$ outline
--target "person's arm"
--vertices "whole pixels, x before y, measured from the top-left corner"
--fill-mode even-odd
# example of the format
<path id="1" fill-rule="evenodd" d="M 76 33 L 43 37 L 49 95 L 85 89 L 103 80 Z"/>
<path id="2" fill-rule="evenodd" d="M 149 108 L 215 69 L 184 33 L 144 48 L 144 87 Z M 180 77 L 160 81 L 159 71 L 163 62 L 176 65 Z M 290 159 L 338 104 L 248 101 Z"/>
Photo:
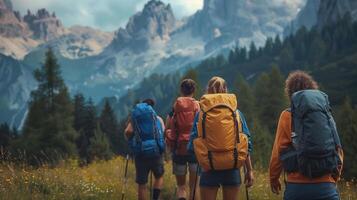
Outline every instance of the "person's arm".
<path id="1" fill-rule="evenodd" d="M 342 148 L 340 147 L 342 146 L 337 146 L 337 150 L 339 158 L 341 162 L 338 165 L 337 170 L 337 174 L 333 174 L 333 177 L 336 182 L 339 181 L 342 173 L 343 167 L 344 157 L 344 153 Z"/>
<path id="2" fill-rule="evenodd" d="M 125 138 L 128 140 L 132 136 L 134 131 L 133 128 L 132 123 L 129 121 L 127 124 L 127 125 L 124 132 Z"/>
<path id="3" fill-rule="evenodd" d="M 248 126 L 243 113 L 242 112 L 238 110 L 241 121 L 243 133 L 247 136 L 248 140 L 248 152 L 251 153 L 252 153 L 253 149 L 253 146 L 251 138 L 251 134 L 249 130 Z"/>
<path id="4" fill-rule="evenodd" d="M 281 185 L 279 179 L 283 169 L 282 163 L 279 156 L 280 156 L 280 150 L 288 147 L 291 143 L 291 113 L 287 111 L 284 111 L 280 116 L 279 120 L 276 134 L 275 139 L 273 146 L 270 163 L 269 168 L 269 170 L 270 182 L 273 193 L 279 194 L 279 193 L 281 189 Z"/>
<path id="5" fill-rule="evenodd" d="M 248 140 L 248 151 L 249 153 L 246 160 L 244 166 L 245 170 L 244 184 L 245 182 L 246 187 L 250 187 L 253 185 L 254 181 L 253 167 L 252 164 L 251 159 L 251 155 L 250 155 L 253 149 L 253 147 L 251 139 L 251 134 L 248 127 L 247 123 L 244 116 L 242 112 L 238 110 L 241 121 L 243 133 L 247 136 Z"/>
<path id="6" fill-rule="evenodd" d="M 165 122 L 166 127 L 165 131 L 166 133 L 166 130 L 173 128 L 171 126 L 171 121 L 174 113 L 174 109 L 172 109 L 172 111 L 167 115 L 166 120 L 166 124 Z"/>
<path id="7" fill-rule="evenodd" d="M 165 129 L 165 124 L 162 118 L 158 116 L 159 121 L 161 125 L 162 130 L 164 133 Z"/>
<path id="8" fill-rule="evenodd" d="M 199 115 L 199 113 L 197 113 L 194 119 L 194 121 L 191 133 L 189 142 L 187 146 L 188 152 L 192 153 L 193 155 L 194 153 L 194 149 L 193 140 L 197 138 L 198 136 L 197 126 Z"/>

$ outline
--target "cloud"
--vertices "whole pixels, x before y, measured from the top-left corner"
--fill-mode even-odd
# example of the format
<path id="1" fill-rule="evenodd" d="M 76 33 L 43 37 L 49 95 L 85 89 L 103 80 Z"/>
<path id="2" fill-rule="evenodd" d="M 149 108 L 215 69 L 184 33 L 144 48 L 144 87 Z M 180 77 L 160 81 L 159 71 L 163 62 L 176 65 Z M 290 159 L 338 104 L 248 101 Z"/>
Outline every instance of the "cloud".
<path id="1" fill-rule="evenodd" d="M 65 26 L 82 25 L 90 26 L 109 31 L 117 30 L 121 26 L 125 26 L 129 18 L 137 12 L 140 11 L 148 0 L 73 0 L 12 0 L 14 6 L 14 10 L 18 10 L 24 15 L 29 8 L 33 12 L 41 8 L 45 8 L 51 12 L 55 12 L 57 16 L 61 19 Z M 202 8 L 203 0 L 162 0 L 166 3 L 170 3 L 175 14 L 179 18 L 191 15 L 199 9 Z"/>

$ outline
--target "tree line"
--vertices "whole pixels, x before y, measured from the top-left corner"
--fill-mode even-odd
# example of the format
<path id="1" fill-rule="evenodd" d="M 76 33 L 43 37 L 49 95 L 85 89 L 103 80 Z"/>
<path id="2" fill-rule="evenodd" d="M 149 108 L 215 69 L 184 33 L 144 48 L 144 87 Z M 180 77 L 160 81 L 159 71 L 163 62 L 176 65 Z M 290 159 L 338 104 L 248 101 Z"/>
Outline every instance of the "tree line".
<path id="1" fill-rule="evenodd" d="M 49 49 L 46 55 L 44 66 L 34 71 L 34 76 L 38 82 L 38 86 L 36 90 L 32 91 L 29 105 L 29 109 L 24 126 L 20 135 L 16 129 L 10 129 L 6 123 L 0 125 L 0 132 L 2 156 L 14 161 L 25 162 L 32 165 L 40 165 L 47 164 L 54 165 L 62 160 L 70 158 L 79 158 L 81 164 L 87 164 L 92 162 L 97 159 L 103 159 L 108 160 L 115 154 L 123 153 L 127 151 L 123 136 L 119 133 L 120 125 L 110 104 L 107 101 L 98 116 L 96 107 L 91 99 L 87 99 L 80 93 L 76 94 L 72 100 L 61 75 L 60 67 L 51 49 Z"/>

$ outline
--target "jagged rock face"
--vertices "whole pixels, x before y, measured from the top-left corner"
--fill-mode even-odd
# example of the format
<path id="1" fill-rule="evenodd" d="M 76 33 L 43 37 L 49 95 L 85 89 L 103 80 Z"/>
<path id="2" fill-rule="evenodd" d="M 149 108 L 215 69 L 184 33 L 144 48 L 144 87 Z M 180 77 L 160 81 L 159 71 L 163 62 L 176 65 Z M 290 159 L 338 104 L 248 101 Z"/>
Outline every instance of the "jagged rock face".
<path id="1" fill-rule="evenodd" d="M 111 47 L 117 51 L 119 51 L 125 48 L 128 48 L 134 51 L 141 51 L 146 50 L 150 47 L 151 43 L 168 41 L 170 37 L 170 33 L 175 26 L 176 20 L 173 13 L 170 5 L 165 5 L 163 2 L 155 0 L 150 0 L 145 6 L 142 12 L 137 13 L 137 14 L 130 18 L 129 22 L 127 24 L 125 29 L 121 28 L 119 29 L 111 46 Z"/>
<path id="2" fill-rule="evenodd" d="M 273 37 L 277 34 L 281 34 L 285 26 L 288 24 L 289 20 L 294 18 L 297 11 L 288 3 L 276 3 L 279 1 L 263 0 L 256 1 L 250 0 L 205 0 L 203 9 L 190 18 L 188 24 L 185 28 L 191 29 L 194 36 L 197 37 L 201 37 L 207 42 L 206 51 L 208 53 L 221 46 L 229 45 L 231 46 L 237 43 L 241 46 L 249 46 L 250 41 L 254 41 L 257 45 L 262 45 L 265 41 L 267 37 Z"/>
<path id="3" fill-rule="evenodd" d="M 0 9 L 7 9 L 11 11 L 12 11 L 12 7 L 13 9 L 12 5 L 11 0 L 0 0 Z"/>
<path id="4" fill-rule="evenodd" d="M 27 66 L 25 66 L 20 62 L 10 57 L 0 54 L 0 78 L 1 82 L 0 87 L 0 121 L 9 123 L 12 126 L 19 126 L 23 120 L 23 117 L 27 109 L 27 104 L 31 91 L 36 87 L 36 83 L 32 75 L 31 69 Z"/>
<path id="5" fill-rule="evenodd" d="M 27 15 L 24 16 L 24 20 L 28 25 L 33 32 L 33 35 L 35 39 L 42 39 L 46 41 L 56 38 L 61 35 L 65 34 L 65 29 L 62 25 L 62 24 L 60 20 L 56 18 L 55 13 L 51 14 L 45 9 L 41 9 L 37 11 L 37 14 L 32 14 L 29 10 L 27 14 Z"/>
<path id="6" fill-rule="evenodd" d="M 27 25 L 23 23 L 22 22 L 18 12 L 13 12 L 12 9 L 12 5 L 10 1 L 6 0 L 0 0 L 0 36 L 9 37 L 23 37 L 29 34 L 29 31 Z"/>
<path id="7" fill-rule="evenodd" d="M 322 27 L 328 24 L 334 23 L 345 16 L 346 13 L 350 13 L 353 20 L 357 20 L 357 1 L 355 0 L 322 0 L 320 6 L 318 13 L 318 22 L 317 22 L 319 27 Z"/>
<path id="8" fill-rule="evenodd" d="M 310 29 L 314 26 L 316 25 L 318 12 L 320 5 L 320 1 L 322 0 L 308 0 L 305 6 L 298 14 L 296 18 L 291 23 L 284 31 L 284 35 L 287 36 L 293 34 L 299 29 L 304 26 L 308 29 Z"/>
<path id="9" fill-rule="evenodd" d="M 105 32 L 88 27 L 75 26 L 68 29 L 68 33 L 55 39 L 48 42 L 43 46 L 46 48 L 49 46 L 58 51 L 63 57 L 72 59 L 76 59 L 96 55 L 102 52 L 103 49 L 109 45 L 113 38 L 113 32 Z"/>

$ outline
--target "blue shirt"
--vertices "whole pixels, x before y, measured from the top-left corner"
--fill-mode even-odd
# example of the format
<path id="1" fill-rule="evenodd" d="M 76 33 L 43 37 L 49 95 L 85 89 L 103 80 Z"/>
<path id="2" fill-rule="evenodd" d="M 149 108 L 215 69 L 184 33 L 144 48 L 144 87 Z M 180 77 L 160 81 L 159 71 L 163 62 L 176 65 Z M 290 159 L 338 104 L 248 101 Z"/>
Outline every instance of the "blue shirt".
<path id="1" fill-rule="evenodd" d="M 194 120 L 194 124 L 192 129 L 189 142 L 187 147 L 189 152 L 192 154 L 194 154 L 193 140 L 197 138 L 198 137 L 197 122 L 198 124 L 199 113 L 197 113 Z M 246 134 L 248 138 L 248 149 L 249 153 L 251 153 L 253 149 L 252 145 L 251 136 L 249 129 L 244 116 L 243 113 L 238 110 L 240 117 L 242 125 L 242 129 L 245 135 Z"/>

